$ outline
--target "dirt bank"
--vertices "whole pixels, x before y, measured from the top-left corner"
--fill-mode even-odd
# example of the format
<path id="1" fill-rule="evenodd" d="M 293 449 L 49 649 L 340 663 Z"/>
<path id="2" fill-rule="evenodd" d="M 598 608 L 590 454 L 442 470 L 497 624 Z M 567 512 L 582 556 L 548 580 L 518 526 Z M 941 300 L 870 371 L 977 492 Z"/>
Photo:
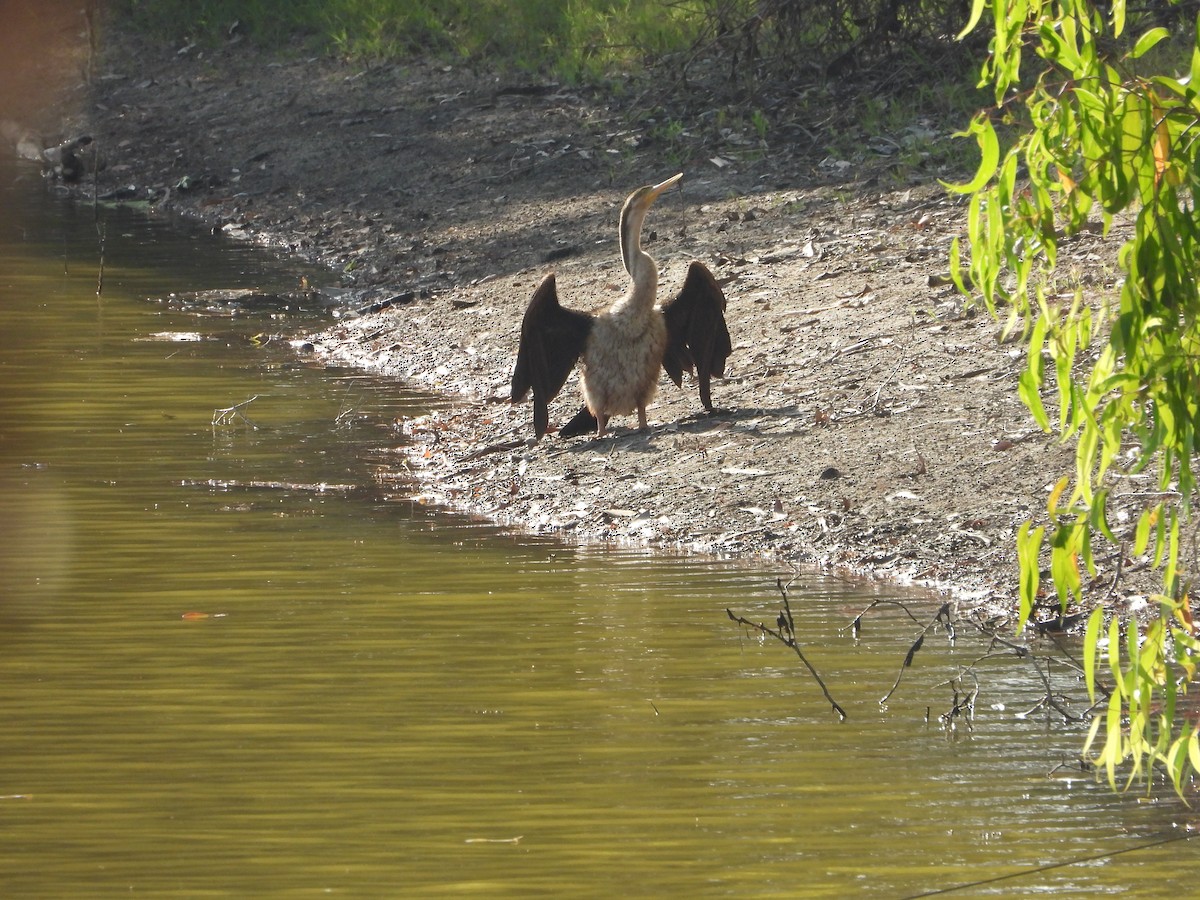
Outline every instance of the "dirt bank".
<path id="1" fill-rule="evenodd" d="M 951 590 L 963 598 L 1011 604 L 1015 575 L 1014 531 L 1045 502 L 1049 485 L 1071 466 L 1072 452 L 1038 431 L 1013 392 L 1022 359 L 1016 345 L 1002 345 L 988 316 L 968 314 L 943 276 L 950 241 L 963 227 L 964 211 L 918 163 L 894 172 L 891 146 L 916 155 L 963 124 L 919 122 L 847 160 L 825 156 L 812 142 L 699 125 L 693 135 L 668 113 L 648 123 L 633 116 L 631 100 L 438 65 L 349 67 L 326 61 L 268 59 L 239 44 L 220 49 L 156 48 L 115 40 L 100 59 L 85 113 L 73 126 L 92 133 L 106 163 L 95 185 L 201 218 L 220 231 L 329 263 L 332 283 L 377 288 L 385 308 L 336 321 L 310 340 L 321 360 L 372 369 L 415 386 L 460 396 L 455 409 L 401 425 L 414 444 L 397 472 L 377 475 L 390 491 L 411 470 L 429 500 L 531 530 L 560 532 L 569 539 L 630 541 L 717 553 L 762 555 Z M 714 383 L 715 415 L 703 415 L 692 383 L 681 392 L 664 379 L 649 435 L 618 419 L 616 436 L 600 440 L 532 442 L 531 407 L 505 401 L 523 308 L 542 273 L 555 268 L 564 302 L 587 308 L 610 300 L 625 286 L 614 235 L 619 207 L 629 190 L 682 170 L 683 189 L 660 199 L 646 224 L 666 292 L 678 288 L 690 259 L 705 261 L 724 284 L 734 348 L 727 379 Z M 1085 235 L 1070 250 L 1104 290 L 1107 250 Z M 563 422 L 580 402 L 573 380 L 552 407 L 552 421 Z"/>

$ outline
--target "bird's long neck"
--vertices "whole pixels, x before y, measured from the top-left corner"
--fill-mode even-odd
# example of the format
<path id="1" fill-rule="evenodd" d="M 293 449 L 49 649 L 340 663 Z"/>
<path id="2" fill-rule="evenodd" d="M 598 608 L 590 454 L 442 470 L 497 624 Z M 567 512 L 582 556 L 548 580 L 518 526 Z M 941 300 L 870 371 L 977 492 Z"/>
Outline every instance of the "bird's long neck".
<path id="1" fill-rule="evenodd" d="M 656 297 L 658 276 L 657 265 L 654 259 L 641 248 L 641 234 L 643 223 L 647 210 L 627 205 L 622 211 L 619 229 L 620 244 L 623 262 L 631 280 L 631 285 L 624 299 L 625 304 L 649 308 L 653 306 Z"/>

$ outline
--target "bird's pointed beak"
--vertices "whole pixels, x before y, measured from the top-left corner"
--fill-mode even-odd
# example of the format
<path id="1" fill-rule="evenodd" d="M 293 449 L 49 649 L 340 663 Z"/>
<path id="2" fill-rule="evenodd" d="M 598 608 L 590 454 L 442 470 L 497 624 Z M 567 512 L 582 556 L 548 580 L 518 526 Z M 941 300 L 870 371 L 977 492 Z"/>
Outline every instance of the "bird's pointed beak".
<path id="1" fill-rule="evenodd" d="M 650 192 L 647 198 L 647 206 L 653 203 L 661 193 L 672 187 L 681 181 L 684 173 L 679 173 L 662 182 L 651 187 Z"/>

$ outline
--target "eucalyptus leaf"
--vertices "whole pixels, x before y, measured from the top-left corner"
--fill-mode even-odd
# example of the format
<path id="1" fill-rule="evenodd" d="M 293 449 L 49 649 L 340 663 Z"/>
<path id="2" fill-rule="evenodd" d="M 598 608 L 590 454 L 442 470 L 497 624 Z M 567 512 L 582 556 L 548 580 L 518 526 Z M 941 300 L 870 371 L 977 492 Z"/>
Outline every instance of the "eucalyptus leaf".
<path id="1" fill-rule="evenodd" d="M 1095 699 L 1096 654 L 1100 631 L 1104 618 L 1104 607 L 1097 606 L 1091 613 L 1087 623 L 1083 645 L 1083 666 L 1089 701 L 1094 704 Z"/>
<path id="2" fill-rule="evenodd" d="M 1169 31 L 1164 27 L 1159 27 L 1153 28 L 1141 35 L 1129 55 L 1130 59 L 1137 59 L 1143 56 L 1157 45 L 1163 40 L 1169 37 Z"/>

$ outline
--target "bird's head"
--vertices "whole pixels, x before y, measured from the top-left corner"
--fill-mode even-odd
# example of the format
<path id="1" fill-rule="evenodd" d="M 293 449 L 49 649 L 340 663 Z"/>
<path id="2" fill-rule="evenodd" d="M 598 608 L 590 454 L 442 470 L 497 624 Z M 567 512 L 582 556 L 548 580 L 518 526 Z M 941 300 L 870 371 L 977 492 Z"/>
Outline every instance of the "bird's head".
<path id="1" fill-rule="evenodd" d="M 625 204 L 626 213 L 639 212 L 645 214 L 662 193 L 679 182 L 683 176 L 681 172 L 655 185 L 647 185 L 639 188 L 628 197 Z"/>

